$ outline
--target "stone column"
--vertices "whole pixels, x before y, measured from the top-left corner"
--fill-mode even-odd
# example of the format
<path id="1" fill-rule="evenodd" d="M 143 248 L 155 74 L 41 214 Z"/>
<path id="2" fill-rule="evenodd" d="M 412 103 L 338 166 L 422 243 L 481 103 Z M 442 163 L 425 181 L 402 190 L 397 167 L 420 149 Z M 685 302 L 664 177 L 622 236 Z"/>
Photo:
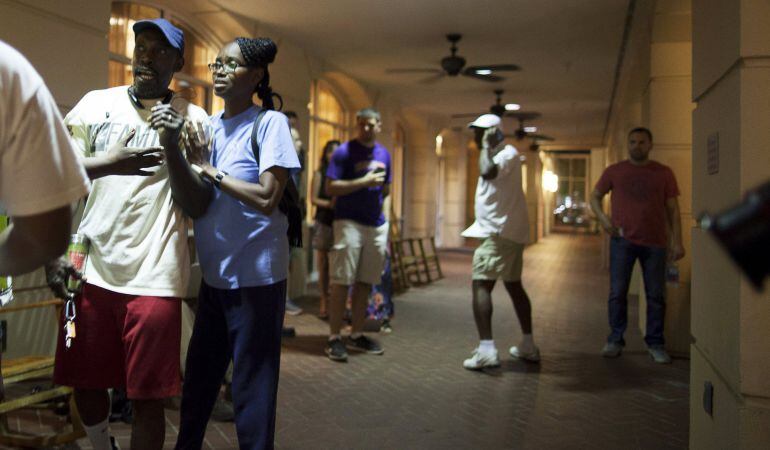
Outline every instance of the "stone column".
<path id="1" fill-rule="evenodd" d="M 692 79 L 691 56 L 692 51 L 690 6 L 688 1 L 659 1 L 656 5 L 652 22 L 652 32 L 650 46 L 650 68 L 649 81 L 642 105 L 643 122 L 647 123 L 654 136 L 654 146 L 650 157 L 670 167 L 675 174 L 680 191 L 679 202 L 683 242 L 687 255 L 677 263 L 679 274 L 679 283 L 667 283 L 666 300 L 667 304 L 665 326 L 666 347 L 674 355 L 689 355 L 690 335 L 690 271 L 691 262 L 690 231 L 692 226 L 691 189 L 692 121 L 693 104 L 690 98 Z M 646 301 L 644 288 L 639 288 L 639 307 L 640 329 L 644 335 L 646 321 Z"/>
<path id="2" fill-rule="evenodd" d="M 465 229 L 466 187 L 467 165 L 469 158 L 469 152 L 466 146 L 463 134 L 458 131 L 446 131 L 442 133 L 443 139 L 443 156 L 445 160 L 445 191 L 441 196 L 443 203 L 443 215 L 441 235 L 442 239 L 442 247 L 448 248 L 463 247 L 464 240 L 459 234 Z"/>
<path id="3" fill-rule="evenodd" d="M 693 98 L 698 104 L 693 116 L 693 212 L 718 211 L 740 201 L 745 192 L 770 178 L 770 126 L 770 26 L 770 4 L 765 0 L 694 0 L 693 8 Z M 743 449 L 766 448 L 770 440 L 770 292 L 758 293 L 753 290 L 712 237 L 702 230 L 695 229 L 692 241 L 693 264 L 692 271 L 692 334 L 690 434 L 690 449 Z M 707 383 L 713 386 L 713 409 L 709 414 L 703 406 Z"/>

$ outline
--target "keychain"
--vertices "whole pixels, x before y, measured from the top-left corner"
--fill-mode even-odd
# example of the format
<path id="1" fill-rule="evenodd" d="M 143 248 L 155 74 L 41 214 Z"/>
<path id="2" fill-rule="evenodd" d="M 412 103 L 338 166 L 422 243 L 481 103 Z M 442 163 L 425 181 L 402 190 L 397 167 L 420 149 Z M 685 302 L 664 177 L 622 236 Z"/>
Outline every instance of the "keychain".
<path id="1" fill-rule="evenodd" d="M 72 345 L 72 341 L 76 336 L 76 329 L 75 324 L 76 312 L 74 300 L 74 294 L 70 293 L 69 294 L 65 304 L 65 319 L 66 319 L 64 327 L 65 337 L 65 346 L 68 350 Z"/>

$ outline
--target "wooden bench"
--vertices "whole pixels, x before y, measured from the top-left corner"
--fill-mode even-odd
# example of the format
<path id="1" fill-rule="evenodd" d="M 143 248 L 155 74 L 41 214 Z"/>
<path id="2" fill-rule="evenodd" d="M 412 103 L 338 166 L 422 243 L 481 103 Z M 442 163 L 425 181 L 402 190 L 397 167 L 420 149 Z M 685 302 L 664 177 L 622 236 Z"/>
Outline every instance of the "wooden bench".
<path id="1" fill-rule="evenodd" d="M 29 448 L 43 448 L 70 443 L 86 435 L 72 396 L 72 388 L 60 386 L 51 386 L 50 388 L 28 394 L 18 398 L 0 400 L 0 445 Z M 69 425 L 54 433 L 42 435 L 11 430 L 8 424 L 8 414 L 23 408 L 52 409 L 57 406 L 53 401 L 64 397 L 69 406 Z M 27 380 L 39 378 L 50 378 L 53 374 L 54 358 L 50 356 L 27 356 L 19 358 L 2 360 L 2 377 L 3 385 L 7 386 Z M 0 315 L 38 308 L 51 307 L 56 309 L 56 318 L 60 317 L 63 304 L 61 300 L 49 300 L 30 304 L 0 308 Z M 58 320 L 55 325 L 58 329 Z"/>

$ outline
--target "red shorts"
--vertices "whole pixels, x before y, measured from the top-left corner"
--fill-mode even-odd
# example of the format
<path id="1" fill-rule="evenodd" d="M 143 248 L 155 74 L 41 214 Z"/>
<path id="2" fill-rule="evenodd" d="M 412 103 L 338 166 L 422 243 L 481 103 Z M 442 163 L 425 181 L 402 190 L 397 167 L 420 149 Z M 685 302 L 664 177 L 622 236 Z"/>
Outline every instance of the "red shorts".
<path id="1" fill-rule="evenodd" d="M 68 350 L 64 344 L 63 317 L 58 338 L 53 381 L 57 384 L 83 389 L 125 388 L 129 399 L 159 399 L 179 395 L 180 383 L 181 299 L 173 297 L 138 296 L 118 293 L 89 284 L 84 284 L 82 293 L 76 297 L 76 336 Z"/>

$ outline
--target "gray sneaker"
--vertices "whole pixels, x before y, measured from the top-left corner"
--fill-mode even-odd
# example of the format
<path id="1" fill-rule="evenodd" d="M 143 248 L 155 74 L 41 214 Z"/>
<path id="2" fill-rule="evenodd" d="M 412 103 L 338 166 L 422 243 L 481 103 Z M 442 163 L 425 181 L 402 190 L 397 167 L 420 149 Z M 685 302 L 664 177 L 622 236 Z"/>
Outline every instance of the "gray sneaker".
<path id="1" fill-rule="evenodd" d="M 540 361 L 540 352 L 537 346 L 533 346 L 532 348 L 528 349 L 521 345 L 519 346 L 512 346 L 509 350 L 509 352 L 512 357 L 530 362 L 537 363 Z"/>
<path id="2" fill-rule="evenodd" d="M 354 350 L 362 351 L 370 354 L 381 355 L 385 352 L 384 351 L 378 342 L 362 334 L 362 335 L 357 338 L 348 337 L 346 343 L 347 348 Z"/>
<path id="3" fill-rule="evenodd" d="M 325 351 L 330 360 L 341 362 L 346 362 L 348 358 L 348 354 L 346 350 L 345 345 L 341 338 L 335 338 L 328 341 L 326 346 Z"/>
<path id="4" fill-rule="evenodd" d="M 214 407 L 212 411 L 211 418 L 218 422 L 234 422 L 235 418 L 234 407 L 232 402 L 220 397 L 216 401 Z"/>
<path id="5" fill-rule="evenodd" d="M 648 352 L 654 361 L 659 364 L 670 364 L 672 361 L 671 357 L 670 357 L 663 347 L 649 347 Z"/>
<path id="6" fill-rule="evenodd" d="M 623 347 L 621 344 L 614 342 L 608 342 L 603 348 L 601 353 L 603 357 L 608 358 L 614 358 L 618 357 L 622 353 Z"/>
<path id="7" fill-rule="evenodd" d="M 299 315 L 303 313 L 303 309 L 294 303 L 291 299 L 287 298 L 286 301 L 285 313 L 289 315 L 295 316 Z"/>

